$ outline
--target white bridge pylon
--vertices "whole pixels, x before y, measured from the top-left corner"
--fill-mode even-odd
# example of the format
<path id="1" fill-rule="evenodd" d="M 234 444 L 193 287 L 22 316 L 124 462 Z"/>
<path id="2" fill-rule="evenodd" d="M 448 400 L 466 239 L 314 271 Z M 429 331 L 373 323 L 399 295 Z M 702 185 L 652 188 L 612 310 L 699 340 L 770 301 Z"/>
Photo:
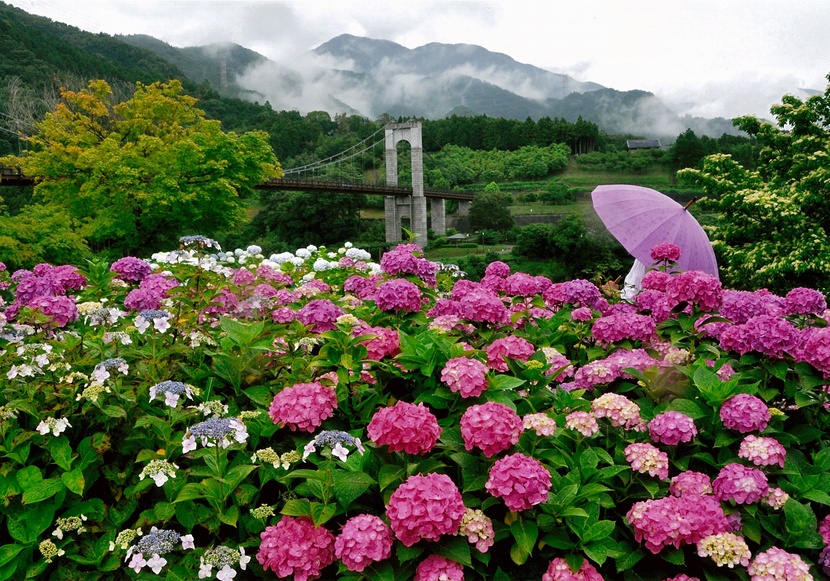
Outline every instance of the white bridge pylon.
<path id="1" fill-rule="evenodd" d="M 402 240 L 402 218 L 409 218 L 411 230 L 415 236 L 413 242 L 421 247 L 425 247 L 428 241 L 427 232 L 427 209 L 424 194 L 422 127 L 420 121 L 411 121 L 403 123 L 390 124 L 385 127 L 385 151 L 386 185 L 391 186 L 398 186 L 398 168 L 397 145 L 403 140 L 410 144 L 411 156 L 412 195 L 407 197 L 385 196 L 385 229 L 387 242 L 398 242 Z M 446 233 L 445 199 L 441 198 L 431 199 L 430 211 L 433 231 L 442 235 Z"/>

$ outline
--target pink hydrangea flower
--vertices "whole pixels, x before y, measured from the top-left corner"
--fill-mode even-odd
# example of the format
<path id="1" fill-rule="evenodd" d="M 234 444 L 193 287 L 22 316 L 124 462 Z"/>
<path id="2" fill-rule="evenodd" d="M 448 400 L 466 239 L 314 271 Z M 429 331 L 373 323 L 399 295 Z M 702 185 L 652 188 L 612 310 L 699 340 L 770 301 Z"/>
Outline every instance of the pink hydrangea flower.
<path id="1" fill-rule="evenodd" d="M 822 537 L 824 541 L 825 545 L 830 545 L 830 514 L 829 514 L 823 518 L 819 525 L 818 532 Z"/>
<path id="2" fill-rule="evenodd" d="M 711 482 L 711 478 L 706 474 L 694 471 L 684 471 L 671 479 L 669 490 L 672 495 L 677 496 L 695 496 L 712 495 L 714 492 Z"/>
<path id="3" fill-rule="evenodd" d="M 542 350 L 545 356 L 547 364 L 551 367 L 545 371 L 545 375 L 549 375 L 556 374 L 555 381 L 561 381 L 565 378 L 574 376 L 574 369 L 570 360 L 553 347 L 543 347 Z"/>
<path id="4" fill-rule="evenodd" d="M 379 361 L 386 357 L 393 357 L 400 352 L 400 338 L 398 330 L 384 327 L 373 327 L 366 325 L 357 325 L 352 331 L 354 336 L 367 335 L 375 335 L 374 338 L 361 342 L 367 349 L 367 359 L 377 361 Z"/>
<path id="5" fill-rule="evenodd" d="M 594 415 L 589 412 L 581 411 L 574 411 L 567 415 L 565 426 L 568 429 L 572 429 L 577 431 L 585 437 L 590 437 L 596 434 L 599 430 L 599 425 Z"/>
<path id="6" fill-rule="evenodd" d="M 542 577 L 542 581 L 605 581 L 602 576 L 587 560 L 583 559 L 583 563 L 576 572 L 572 571 L 567 561 L 563 558 L 557 557 L 552 560 Z"/>
<path id="7" fill-rule="evenodd" d="M 551 477 L 549 471 L 538 461 L 521 453 L 516 453 L 501 458 L 491 467 L 485 489 L 495 497 L 503 499 L 508 509 L 513 512 L 529 509 L 536 505 L 546 501 L 551 487 Z"/>
<path id="8" fill-rule="evenodd" d="M 627 460 L 630 464 L 633 470 L 643 474 L 647 473 L 651 476 L 663 480 L 668 477 L 668 457 L 666 453 L 661 451 L 650 443 L 632 443 L 627 446 L 624 451 Z"/>
<path id="9" fill-rule="evenodd" d="M 675 306 L 682 302 L 686 302 L 695 305 L 704 312 L 710 312 L 718 309 L 722 300 L 722 286 L 719 280 L 710 274 L 700 271 L 687 271 L 673 277 L 667 286 L 666 292 L 671 305 Z"/>
<path id="10" fill-rule="evenodd" d="M 509 336 L 495 340 L 489 345 L 486 348 L 488 359 L 488 363 L 491 368 L 498 371 L 507 372 L 509 368 L 505 359 L 513 359 L 526 362 L 535 351 L 533 344 L 523 338 L 512 335 Z"/>
<path id="11" fill-rule="evenodd" d="M 784 298 L 784 311 L 786 315 L 821 315 L 827 307 L 825 296 L 820 291 L 813 289 L 801 287 L 797 287 L 789 291 Z"/>
<path id="12" fill-rule="evenodd" d="M 415 572 L 414 581 L 464 581 L 463 567 L 461 564 L 436 554 L 431 554 L 418 565 Z"/>
<path id="13" fill-rule="evenodd" d="M 418 286 L 411 282 L 405 279 L 394 279 L 380 284 L 375 291 L 374 296 L 375 303 L 380 310 L 385 311 L 394 311 L 417 312 L 421 310 L 422 293 Z"/>
<path id="14" fill-rule="evenodd" d="M 667 578 L 663 581 L 702 581 L 697 577 L 691 577 L 685 574 L 680 574 L 672 578 Z"/>
<path id="15" fill-rule="evenodd" d="M 635 503 L 626 515 L 626 519 L 633 529 L 636 541 L 641 542 L 653 553 L 657 555 L 665 546 L 673 546 L 677 548 L 684 544 L 693 544 L 710 535 L 727 531 L 729 527 L 726 517 L 719 501 L 712 496 L 668 496 L 660 499 L 643 501 Z"/>
<path id="16" fill-rule="evenodd" d="M 764 431 L 771 417 L 768 406 L 759 397 L 742 393 L 731 397 L 721 407 L 719 414 L 725 427 L 744 433 L 755 431 Z"/>
<path id="17" fill-rule="evenodd" d="M 669 282 L 672 278 L 671 274 L 657 270 L 649 270 L 643 277 L 641 284 L 642 289 L 647 290 L 653 290 L 663 292 L 665 292 Z"/>
<path id="18" fill-rule="evenodd" d="M 627 340 L 635 340 L 644 341 L 649 339 L 654 335 L 656 328 L 656 323 L 654 319 L 646 315 L 623 313 L 601 317 L 594 322 L 592 329 L 592 333 L 597 341 L 612 342 Z"/>
<path id="19" fill-rule="evenodd" d="M 553 284 L 543 291 L 542 296 L 548 306 L 557 308 L 564 304 L 570 304 L 577 307 L 584 306 L 592 308 L 597 308 L 602 302 L 603 298 L 599 289 L 593 282 L 583 279 L 574 279 L 574 280 Z"/>
<path id="20" fill-rule="evenodd" d="M 643 312 L 649 313 L 656 323 L 660 323 L 668 319 L 671 315 L 671 306 L 665 292 L 644 288 L 635 298 L 635 303 L 638 309 Z"/>
<path id="21" fill-rule="evenodd" d="M 361 572 L 367 566 L 374 562 L 381 561 L 390 557 L 394 539 L 392 531 L 388 525 L 379 517 L 371 514 L 363 514 L 350 518 L 345 524 L 341 532 L 335 540 L 335 554 L 347 567 L 351 571 Z"/>
<path id="22" fill-rule="evenodd" d="M 506 405 L 495 402 L 488 402 L 483 404 L 470 406 L 463 414 L 460 421 L 461 434 L 464 440 L 466 450 L 470 451 L 474 448 L 480 448 L 488 458 L 511 447 L 519 441 L 523 430 L 523 422 L 519 415 Z"/>
<path id="23" fill-rule="evenodd" d="M 485 276 L 494 276 L 502 278 L 507 278 L 510 274 L 510 269 L 509 265 L 502 261 L 494 261 L 489 263 L 485 269 Z"/>
<path id="24" fill-rule="evenodd" d="M 277 525 L 269 526 L 260 534 L 262 541 L 256 557 L 265 570 L 273 570 L 279 578 L 293 575 L 296 581 L 304 581 L 320 578 L 322 569 L 335 562 L 334 535 L 323 527 L 315 527 L 310 519 L 303 517 L 297 519 L 284 515 Z"/>
<path id="25" fill-rule="evenodd" d="M 304 325 L 311 327 L 311 332 L 320 333 L 336 329 L 336 321 L 338 317 L 344 314 L 342 310 L 330 300 L 326 299 L 316 299 L 309 302 L 298 310 L 296 314 L 296 319 Z"/>
<path id="26" fill-rule="evenodd" d="M 460 315 L 465 319 L 472 322 L 480 322 L 489 323 L 495 325 L 503 325 L 509 323 L 509 312 L 507 308 L 496 293 L 485 288 L 481 287 L 477 290 L 471 291 L 459 299 Z"/>
<path id="27" fill-rule="evenodd" d="M 571 320 L 579 322 L 587 322 L 593 320 L 593 311 L 591 308 L 582 306 L 575 309 L 571 312 Z"/>
<path id="28" fill-rule="evenodd" d="M 119 259 L 112 263 L 110 267 L 110 271 L 115 272 L 118 278 L 129 281 L 139 282 L 151 273 L 152 269 L 150 265 L 147 261 L 131 256 L 127 256 Z"/>
<path id="29" fill-rule="evenodd" d="M 591 402 L 591 410 L 596 418 L 608 417 L 613 427 L 622 427 L 630 430 L 643 431 L 645 428 L 645 422 L 640 415 L 640 409 L 638 405 L 623 395 L 610 392 L 601 395 Z"/>
<path id="30" fill-rule="evenodd" d="M 441 381 L 445 383 L 451 391 L 459 393 L 463 398 L 477 397 L 487 389 L 487 379 L 486 374 L 488 369 L 485 364 L 475 359 L 467 357 L 457 357 L 448 360 L 441 373 Z"/>
<path id="31" fill-rule="evenodd" d="M 460 493 L 454 482 L 447 475 L 433 473 L 411 476 L 392 493 L 386 508 L 386 513 L 396 537 L 406 546 L 411 546 L 422 539 L 436 541 L 444 534 L 456 534 L 466 510 Z"/>
<path id="32" fill-rule="evenodd" d="M 269 415 L 275 424 L 282 424 L 288 427 L 293 431 L 306 431 L 310 433 L 320 426 L 324 420 L 332 416 L 334 411 L 337 407 L 337 400 L 335 392 L 332 388 L 324 386 L 318 382 L 299 383 L 276 394 L 269 408 Z"/>
<path id="33" fill-rule="evenodd" d="M 765 551 L 757 554 L 747 568 L 751 581 L 812 581 L 813 577 L 810 573 L 809 566 L 797 555 L 776 547 L 772 547 Z"/>
<path id="34" fill-rule="evenodd" d="M 539 283 L 534 276 L 525 273 L 517 272 L 507 277 L 504 282 L 503 288 L 506 294 L 513 296 L 531 297 L 539 293 L 540 289 Z"/>
<path id="35" fill-rule="evenodd" d="M 718 500 L 727 501 L 731 500 L 738 504 L 751 504 L 757 502 L 767 495 L 770 490 L 766 476 L 761 470 L 747 467 L 737 463 L 730 463 L 722 468 L 713 482 L 714 495 Z"/>
<path id="36" fill-rule="evenodd" d="M 648 428 L 651 439 L 655 442 L 670 445 L 675 445 L 681 442 L 687 443 L 693 440 L 697 434 L 697 430 L 693 419 L 686 415 L 675 411 L 668 411 L 656 415 L 648 424 Z"/>
<path id="37" fill-rule="evenodd" d="M 676 245 L 668 242 L 664 242 L 655 245 L 651 250 L 650 255 L 653 261 L 658 262 L 669 262 L 667 261 L 676 262 L 681 256 L 681 249 Z"/>
<path id="38" fill-rule="evenodd" d="M 555 432 L 556 428 L 556 421 L 545 413 L 534 413 L 526 415 L 522 418 L 525 431 L 526 430 L 532 430 L 536 432 L 537 436 L 546 437 L 552 436 Z"/>
<path id="39" fill-rule="evenodd" d="M 479 552 L 486 553 L 493 544 L 495 535 L 491 519 L 486 516 L 482 510 L 467 508 L 461 522 L 458 534 L 466 536 L 469 543 L 474 544 Z"/>
<path id="40" fill-rule="evenodd" d="M 76 304 L 72 298 L 65 296 L 40 296 L 32 299 L 28 304 L 28 308 L 38 311 L 50 319 L 48 325 L 56 327 L 65 327 L 68 323 L 78 319 L 78 312 Z"/>
<path id="41" fill-rule="evenodd" d="M 783 508 L 790 496 L 790 495 L 780 488 L 776 487 L 770 487 L 768 494 L 762 499 L 762 503 L 766 504 L 775 510 L 779 510 Z"/>
<path id="42" fill-rule="evenodd" d="M 786 455 L 786 448 L 773 438 L 765 437 L 760 437 L 750 434 L 741 442 L 738 457 L 751 461 L 755 466 L 768 466 L 777 464 L 782 468 L 784 467 Z"/>
<path id="43" fill-rule="evenodd" d="M 380 266 L 383 272 L 390 275 L 413 274 L 429 285 L 435 286 L 437 273 L 439 269 L 439 265 L 424 258 L 415 255 L 414 253 L 422 253 L 422 249 L 414 244 L 402 244 L 387 252 L 381 257 Z"/>
<path id="44" fill-rule="evenodd" d="M 399 401 L 392 406 L 379 409 L 374 415 L 367 428 L 368 437 L 376 444 L 387 446 L 391 452 L 402 451 L 413 454 L 424 454 L 429 452 L 435 445 L 442 431 L 438 424 L 437 419 L 423 403 L 415 404 Z"/>
<path id="45" fill-rule="evenodd" d="M 830 372 L 830 327 L 823 327 L 812 331 L 803 348 L 802 353 L 803 360 L 810 364 L 818 370 L 824 372 L 826 377 Z"/>

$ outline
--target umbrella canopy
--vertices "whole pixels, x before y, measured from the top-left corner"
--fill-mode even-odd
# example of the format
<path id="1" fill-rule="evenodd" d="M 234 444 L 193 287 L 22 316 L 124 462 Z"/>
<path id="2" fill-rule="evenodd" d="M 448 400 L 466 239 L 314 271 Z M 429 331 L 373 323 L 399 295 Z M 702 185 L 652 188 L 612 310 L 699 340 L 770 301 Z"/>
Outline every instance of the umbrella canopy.
<path id="1" fill-rule="evenodd" d="M 653 263 L 649 252 L 655 245 L 666 242 L 674 244 L 681 249 L 681 256 L 677 263 L 680 270 L 699 270 L 719 278 L 715 255 L 707 235 L 695 218 L 681 205 L 667 196 L 653 189 L 631 185 L 602 185 L 595 188 L 592 195 L 594 209 L 609 231 L 626 249 L 633 256 L 647 266 Z"/>

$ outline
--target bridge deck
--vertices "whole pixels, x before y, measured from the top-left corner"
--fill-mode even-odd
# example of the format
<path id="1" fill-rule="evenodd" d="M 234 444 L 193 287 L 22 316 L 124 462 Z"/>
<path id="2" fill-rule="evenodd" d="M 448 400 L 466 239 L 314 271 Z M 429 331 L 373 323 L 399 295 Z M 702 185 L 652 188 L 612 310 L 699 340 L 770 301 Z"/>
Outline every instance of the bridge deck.
<path id="1" fill-rule="evenodd" d="M 282 178 L 280 179 L 271 179 L 257 185 L 257 189 L 341 193 L 370 194 L 404 197 L 412 195 L 412 189 L 408 187 L 367 184 L 359 182 L 320 180 L 309 180 L 293 178 Z M 13 186 L 22 186 L 34 184 L 34 178 L 25 175 L 17 168 L 0 166 L 0 185 Z M 431 198 L 465 200 L 473 200 L 475 193 L 468 191 L 424 190 L 424 197 Z"/>

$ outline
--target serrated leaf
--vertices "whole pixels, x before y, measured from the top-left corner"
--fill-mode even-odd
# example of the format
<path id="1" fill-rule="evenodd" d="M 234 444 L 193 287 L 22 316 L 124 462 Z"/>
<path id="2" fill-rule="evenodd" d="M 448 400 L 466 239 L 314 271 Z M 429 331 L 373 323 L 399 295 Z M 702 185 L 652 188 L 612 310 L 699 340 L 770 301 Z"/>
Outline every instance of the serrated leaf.
<path id="1" fill-rule="evenodd" d="M 615 522 L 608 520 L 601 520 L 590 525 L 582 534 L 581 539 L 583 543 L 600 540 L 606 537 L 612 533 L 615 527 Z"/>
<path id="2" fill-rule="evenodd" d="M 399 562 L 402 563 L 415 559 L 422 554 L 424 550 L 423 546 L 417 544 L 411 547 L 407 547 L 401 543 L 396 543 L 396 555 Z"/>
<path id="3" fill-rule="evenodd" d="M 348 510 L 351 503 L 370 489 L 375 483 L 374 479 L 370 476 L 362 472 L 348 472 L 336 471 L 333 477 L 333 491 L 338 503 L 342 506 L 344 510 Z"/>
<path id="4" fill-rule="evenodd" d="M 516 520 L 510 524 L 510 530 L 517 545 L 519 545 L 527 555 L 531 554 L 538 538 L 538 527 L 536 522 L 532 520 Z"/>
<path id="5" fill-rule="evenodd" d="M 436 545 L 434 552 L 439 555 L 468 567 L 472 566 L 470 549 L 470 545 L 465 536 L 443 537 L 441 543 Z"/>
<path id="6" fill-rule="evenodd" d="M 205 496 L 205 491 L 203 485 L 200 483 L 188 483 L 180 490 L 174 502 L 177 503 L 197 499 L 203 499 Z"/>
<path id="7" fill-rule="evenodd" d="M 60 480 L 65 485 L 67 489 L 76 494 L 82 497 L 85 486 L 85 478 L 82 470 L 78 468 L 71 471 L 61 474 Z"/>
<path id="8" fill-rule="evenodd" d="M 255 403 L 263 406 L 267 406 L 270 404 L 274 397 L 269 386 L 264 385 L 260 385 L 247 388 L 243 390 L 243 393 Z"/>
<path id="9" fill-rule="evenodd" d="M 239 508 L 235 505 L 233 505 L 228 508 L 224 510 L 219 511 L 218 516 L 219 520 L 223 523 L 231 526 L 236 527 L 239 516 Z"/>
<path id="10" fill-rule="evenodd" d="M 280 512 L 283 515 L 295 517 L 312 517 L 311 508 L 311 502 L 305 499 L 293 499 L 287 501 Z"/>
<path id="11" fill-rule="evenodd" d="M 311 503 L 311 514 L 312 520 L 315 526 L 321 526 L 330 520 L 336 513 L 336 505 L 332 504 L 323 505 L 325 504 L 314 502 L 316 503 Z"/>
<path id="12" fill-rule="evenodd" d="M 23 504 L 34 504 L 48 499 L 65 489 L 65 485 L 57 478 L 46 479 L 34 484 L 24 491 L 22 500 Z"/>
<path id="13" fill-rule="evenodd" d="M 73 458 L 72 459 L 73 452 L 68 439 L 66 436 L 60 435 L 62 436 L 51 438 L 48 442 L 47 447 L 53 460 L 59 467 L 65 471 L 70 471 Z"/>
<path id="14" fill-rule="evenodd" d="M 28 466 L 17 471 L 16 478 L 18 483 L 24 491 L 30 487 L 43 480 L 42 474 L 39 468 L 35 466 Z"/>

